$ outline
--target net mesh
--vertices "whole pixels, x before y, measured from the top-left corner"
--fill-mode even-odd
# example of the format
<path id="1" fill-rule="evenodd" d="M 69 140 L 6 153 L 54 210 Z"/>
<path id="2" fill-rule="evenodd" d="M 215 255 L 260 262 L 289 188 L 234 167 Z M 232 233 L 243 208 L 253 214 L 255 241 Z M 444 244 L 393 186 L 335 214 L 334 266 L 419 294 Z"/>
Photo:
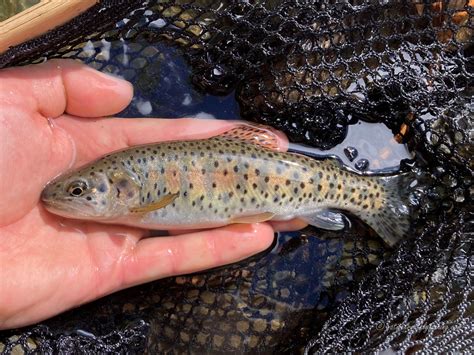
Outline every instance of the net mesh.
<path id="1" fill-rule="evenodd" d="M 356 0 L 340 1 L 295 1 L 165 0 L 161 1 L 103 1 L 60 28 L 0 54 L 0 67 L 39 62 L 46 58 L 76 58 L 104 72 L 119 73 L 133 82 L 139 97 L 153 90 L 144 79 L 158 75 L 159 46 L 165 43 L 181 50 L 191 69 L 190 80 L 202 93 L 214 95 L 235 95 L 243 118 L 269 124 L 285 131 L 292 141 L 327 150 L 343 140 L 350 125 L 360 120 L 383 123 L 417 155 L 402 167 L 430 181 L 412 188 L 409 198 L 416 209 L 416 223 L 411 237 L 394 250 L 389 250 L 362 225 L 340 234 L 310 230 L 295 235 L 281 234 L 274 249 L 245 262 L 205 273 L 168 279 L 126 290 L 34 326 L 0 333 L 0 351 L 7 353 L 14 351 L 50 352 L 173 352 L 287 351 L 326 352 L 383 350 L 472 352 L 474 348 L 472 240 L 473 106 L 474 5 L 471 0 L 435 1 Z M 105 42 L 121 51 L 111 57 L 100 51 Z M 129 56 L 125 61 L 124 43 Z"/>

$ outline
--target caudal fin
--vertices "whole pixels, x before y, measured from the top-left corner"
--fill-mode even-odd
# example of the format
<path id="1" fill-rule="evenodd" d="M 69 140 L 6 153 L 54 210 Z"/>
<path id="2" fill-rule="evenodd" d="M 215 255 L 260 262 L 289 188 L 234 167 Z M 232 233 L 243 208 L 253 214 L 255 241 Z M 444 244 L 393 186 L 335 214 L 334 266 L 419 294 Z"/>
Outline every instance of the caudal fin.
<path id="1" fill-rule="evenodd" d="M 411 223 L 409 204 L 407 203 L 410 184 L 413 180 L 413 176 L 408 173 L 398 175 L 378 178 L 380 183 L 384 188 L 385 192 L 384 200 L 380 209 L 374 210 L 370 210 L 361 216 L 366 223 L 373 228 L 376 233 L 390 246 L 394 246 L 402 239 L 406 237 L 410 229 Z"/>

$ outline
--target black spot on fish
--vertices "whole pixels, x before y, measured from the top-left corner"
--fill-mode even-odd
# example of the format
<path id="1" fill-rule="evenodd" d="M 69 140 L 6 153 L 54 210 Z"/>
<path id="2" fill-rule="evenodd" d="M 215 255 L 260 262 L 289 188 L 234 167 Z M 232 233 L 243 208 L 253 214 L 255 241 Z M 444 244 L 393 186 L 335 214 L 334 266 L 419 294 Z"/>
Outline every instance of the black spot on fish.
<path id="1" fill-rule="evenodd" d="M 298 192 L 298 188 L 294 188 L 294 190 L 293 190 L 296 195 Z"/>
<path id="2" fill-rule="evenodd" d="M 95 174 L 95 172 L 90 172 L 90 176 L 94 176 Z"/>
<path id="3" fill-rule="evenodd" d="M 275 185 L 274 187 L 274 191 L 278 191 L 279 189 L 279 185 Z"/>
<path id="4" fill-rule="evenodd" d="M 266 184 L 267 183 L 269 182 L 269 178 L 267 175 L 264 180 Z"/>
<path id="5" fill-rule="evenodd" d="M 258 187 L 256 183 L 253 183 L 252 185 L 253 189 L 256 189 Z"/>
<path id="6" fill-rule="evenodd" d="M 291 182 L 288 178 L 285 183 L 286 185 L 287 186 L 291 184 Z"/>
<path id="7" fill-rule="evenodd" d="M 201 171 L 202 175 L 205 175 L 206 173 L 206 169 L 202 168 Z"/>
<path id="8" fill-rule="evenodd" d="M 329 185 L 329 186 L 332 190 L 334 187 L 334 183 L 331 182 Z"/>
<path id="9" fill-rule="evenodd" d="M 255 169 L 255 173 L 258 177 L 260 174 L 260 170 L 259 169 Z"/>
<path id="10" fill-rule="evenodd" d="M 228 174 L 228 172 L 226 168 L 223 173 L 224 176 L 227 176 Z"/>
<path id="11" fill-rule="evenodd" d="M 235 165 L 233 169 L 236 174 L 239 170 L 237 165 Z"/>
<path id="12" fill-rule="evenodd" d="M 244 174 L 244 179 L 247 180 L 248 180 L 249 176 L 248 178 L 248 174 Z"/>
<path id="13" fill-rule="evenodd" d="M 215 188 L 217 187 L 216 183 L 212 183 L 212 187 Z"/>

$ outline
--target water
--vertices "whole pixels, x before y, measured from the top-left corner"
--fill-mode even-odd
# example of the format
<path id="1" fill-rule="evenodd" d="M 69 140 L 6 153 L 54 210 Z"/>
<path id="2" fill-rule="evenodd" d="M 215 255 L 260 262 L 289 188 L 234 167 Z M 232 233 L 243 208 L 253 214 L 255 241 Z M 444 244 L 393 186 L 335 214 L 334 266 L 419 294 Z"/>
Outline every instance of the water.
<path id="1" fill-rule="evenodd" d="M 186 117 L 232 119 L 240 119 L 239 108 L 233 93 L 226 96 L 213 96 L 197 91 L 190 81 L 192 70 L 186 62 L 178 49 L 161 43 L 151 45 L 144 40 L 129 44 L 119 41 L 110 43 L 105 41 L 93 43 L 89 42 L 84 47 L 84 52 L 87 53 L 86 63 L 100 70 L 119 76 L 132 82 L 135 89 L 134 97 L 131 103 L 119 116 L 124 117 L 152 117 L 169 118 Z M 355 171 L 370 173 L 391 172 L 399 170 L 401 160 L 414 158 L 406 146 L 397 142 L 392 133 L 384 124 L 361 122 L 350 126 L 345 141 L 326 151 L 302 145 L 290 144 L 290 150 L 296 152 L 318 157 L 336 156 L 346 167 Z"/>
<path id="2" fill-rule="evenodd" d="M 338 159 L 347 167 L 352 170 L 376 173 L 393 172 L 399 170 L 401 162 L 406 159 L 413 159 L 413 154 L 407 149 L 406 145 L 400 144 L 395 140 L 392 132 L 383 123 L 371 123 L 359 121 L 358 123 L 349 126 L 347 135 L 343 142 L 328 150 L 323 150 L 298 144 L 290 144 L 290 150 L 292 151 L 306 154 L 311 156 L 320 157 L 334 156 Z"/>
<path id="3" fill-rule="evenodd" d="M 380 241 L 367 238 L 362 242 L 353 239 L 343 240 L 340 233 L 313 230 L 308 233 L 279 233 L 272 249 L 259 256 L 254 266 L 247 266 L 250 274 L 239 279 L 228 281 L 217 287 L 204 285 L 206 291 L 213 292 L 219 297 L 232 299 L 231 306 L 237 316 L 245 320 L 265 319 L 282 321 L 287 326 L 268 334 L 277 341 L 282 334 L 297 331 L 296 327 L 303 311 L 313 313 L 316 308 L 322 319 L 329 313 L 334 301 L 345 298 L 344 284 L 356 278 L 355 271 L 381 261 L 384 249 Z M 239 109 L 233 93 L 225 97 L 212 96 L 195 90 L 189 79 L 192 71 L 177 49 L 161 44 L 151 44 L 140 40 L 134 43 L 100 41 L 85 43 L 69 55 L 79 58 L 89 65 L 101 71 L 122 77 L 133 83 L 135 89 L 133 101 L 118 117 L 160 117 L 164 118 L 185 117 L 231 119 L 240 119 Z M 336 157 L 349 169 L 369 173 L 392 172 L 398 169 L 402 160 L 412 157 L 406 147 L 396 142 L 391 131 L 381 124 L 360 122 L 349 127 L 347 137 L 342 143 L 327 151 L 300 145 L 291 144 L 289 150 L 319 157 Z M 153 331 L 160 335 L 154 342 L 162 342 L 160 329 L 168 324 L 162 324 L 164 309 L 160 296 L 143 317 L 151 322 Z M 191 302 L 185 295 L 183 299 L 174 297 L 184 293 L 187 287 L 195 287 L 188 283 L 181 286 L 176 277 L 176 284 L 159 292 L 163 298 L 180 305 Z M 206 324 L 218 330 L 228 326 L 231 321 L 225 317 L 221 318 L 218 313 L 206 316 Z M 252 306 L 252 300 L 265 297 L 265 308 Z M 175 324 L 176 329 L 190 331 L 193 327 L 186 322 Z M 132 297 L 128 300 L 140 307 L 141 301 Z M 82 336 L 89 336 L 89 329 L 80 329 Z M 353 233 L 347 231 L 343 236 L 353 238 Z M 353 228 L 362 228 L 357 222 Z M 157 295 L 158 291 L 149 291 L 153 295 Z"/>

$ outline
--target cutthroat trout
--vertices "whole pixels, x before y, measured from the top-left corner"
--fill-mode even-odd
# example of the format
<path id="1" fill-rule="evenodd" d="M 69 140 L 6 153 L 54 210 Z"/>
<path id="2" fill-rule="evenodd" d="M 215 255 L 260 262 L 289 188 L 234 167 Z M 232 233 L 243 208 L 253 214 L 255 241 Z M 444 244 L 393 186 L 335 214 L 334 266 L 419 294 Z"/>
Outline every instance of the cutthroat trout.
<path id="1" fill-rule="evenodd" d="M 44 204 L 49 211 L 64 217 L 162 230 L 177 229 L 212 228 L 234 223 L 251 223 L 272 220 L 286 220 L 298 217 L 317 227 L 333 230 L 343 229 L 347 223 L 344 212 L 348 212 L 360 218 L 371 227 L 390 245 L 394 245 L 409 229 L 409 210 L 402 200 L 401 175 L 380 177 L 360 175 L 340 168 L 338 162 L 333 160 L 317 160 L 301 155 L 276 151 L 277 139 L 273 132 L 248 125 L 244 125 L 209 139 L 186 141 L 174 141 L 138 146 L 111 153 L 74 171 L 56 178 L 45 187 L 41 197 Z"/>

